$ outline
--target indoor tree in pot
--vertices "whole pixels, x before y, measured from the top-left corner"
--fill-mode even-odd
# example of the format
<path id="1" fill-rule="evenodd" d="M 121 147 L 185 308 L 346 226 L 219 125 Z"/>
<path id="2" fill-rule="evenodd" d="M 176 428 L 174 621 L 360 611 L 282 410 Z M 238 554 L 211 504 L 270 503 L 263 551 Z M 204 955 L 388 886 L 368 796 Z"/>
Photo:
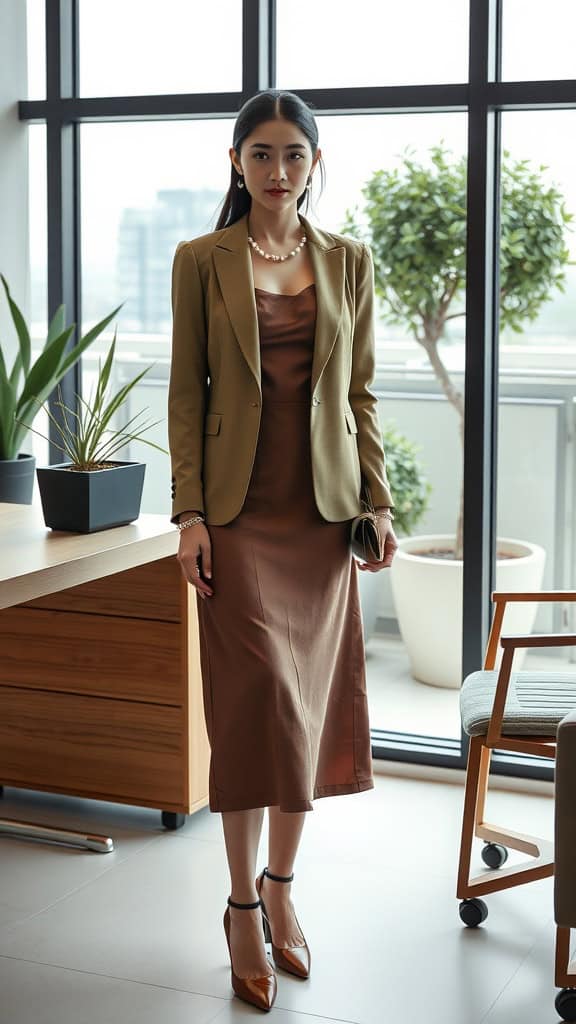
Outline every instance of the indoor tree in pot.
<path id="1" fill-rule="evenodd" d="M 65 306 L 61 305 L 53 316 L 44 345 L 36 361 L 31 365 L 31 342 L 30 333 L 20 309 L 12 297 L 5 277 L 0 274 L 18 340 L 18 351 L 10 371 L 0 342 L 0 502 L 30 504 L 32 500 L 35 460 L 33 455 L 20 451 L 37 411 L 37 403 L 42 404 L 91 343 L 101 334 L 119 310 L 121 305 L 94 327 L 71 349 L 65 348 L 76 326 L 65 327 Z"/>
<path id="2" fill-rule="evenodd" d="M 466 244 L 466 158 L 454 160 L 441 145 L 430 150 L 430 164 L 422 165 L 405 152 L 400 169 L 375 171 L 362 191 L 366 201 L 362 213 L 348 211 L 343 231 L 369 243 L 374 259 L 376 293 L 383 301 L 383 315 L 388 322 L 403 325 L 425 351 L 445 397 L 455 409 L 460 436 L 463 441 L 464 403 L 462 394 L 443 361 L 440 349 L 448 321 L 464 315 Z M 500 323 L 520 333 L 525 320 L 533 320 L 555 287 L 563 289 L 566 265 L 570 262 L 564 234 L 573 216 L 566 211 L 561 193 L 542 178 L 526 161 L 513 161 L 505 150 L 501 178 Z M 401 630 L 416 678 L 435 685 L 456 687 L 461 685 L 462 495 L 461 489 L 455 535 L 426 536 L 401 542 L 390 572 Z M 497 583 L 504 577 L 506 590 L 538 589 L 542 582 L 545 552 L 535 544 L 498 538 Z M 536 607 L 517 605 L 506 622 L 512 629 L 529 632 L 533 624 Z"/>
<path id="3" fill-rule="evenodd" d="M 94 397 L 86 401 L 79 396 L 79 410 L 76 414 L 60 400 L 56 404 L 62 411 L 62 424 L 58 422 L 48 409 L 48 414 L 60 436 L 62 443 L 56 445 L 68 458 L 67 462 L 38 468 L 37 473 L 45 524 L 52 529 L 87 533 L 124 525 L 135 520 L 139 515 L 145 470 L 145 463 L 116 461 L 111 457 L 129 442 L 138 439 L 167 455 L 167 450 L 141 435 L 159 422 L 142 424 L 136 429 L 133 423 L 143 412 L 130 418 L 121 430 L 111 428 L 112 419 L 125 402 L 132 389 L 152 367 L 147 367 L 112 396 L 107 393 L 116 344 L 116 333 L 103 366 L 100 362 Z"/>
<path id="4" fill-rule="evenodd" d="M 394 529 L 397 536 L 406 536 L 410 534 L 427 510 L 431 486 L 417 457 L 417 446 L 398 430 L 394 423 L 388 421 L 383 425 L 382 440 L 386 458 L 386 469 L 395 503 L 394 510 Z M 378 615 L 378 600 L 380 592 L 380 574 L 367 571 L 359 571 L 360 594 L 365 644 L 374 632 Z"/>

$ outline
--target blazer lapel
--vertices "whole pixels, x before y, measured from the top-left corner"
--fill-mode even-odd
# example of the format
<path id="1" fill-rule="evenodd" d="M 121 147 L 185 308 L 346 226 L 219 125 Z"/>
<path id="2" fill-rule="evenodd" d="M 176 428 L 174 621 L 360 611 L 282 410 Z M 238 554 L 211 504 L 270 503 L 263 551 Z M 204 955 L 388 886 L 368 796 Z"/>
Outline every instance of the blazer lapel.
<path id="1" fill-rule="evenodd" d="M 244 215 L 224 232 L 214 249 L 214 263 L 223 298 L 236 338 L 261 391 L 261 369 L 259 335 L 251 256 L 248 241 L 248 216 Z M 334 243 L 331 236 L 312 225 L 301 213 L 300 218 L 308 238 L 309 252 L 314 274 L 317 307 L 311 380 L 311 388 L 313 392 L 334 346 L 343 310 L 345 294 L 345 247 Z"/>

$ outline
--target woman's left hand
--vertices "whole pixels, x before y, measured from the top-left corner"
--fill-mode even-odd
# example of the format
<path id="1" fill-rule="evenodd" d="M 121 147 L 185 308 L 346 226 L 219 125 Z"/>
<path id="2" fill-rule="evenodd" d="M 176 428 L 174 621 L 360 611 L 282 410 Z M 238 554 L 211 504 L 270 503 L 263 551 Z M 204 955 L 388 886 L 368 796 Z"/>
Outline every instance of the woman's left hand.
<path id="1" fill-rule="evenodd" d="M 398 546 L 397 539 L 394 533 L 392 523 L 388 517 L 377 517 L 377 524 L 384 550 L 384 556 L 382 561 L 378 562 L 368 561 L 363 563 L 358 561 L 358 569 L 376 572 L 391 565 L 393 559 Z"/>

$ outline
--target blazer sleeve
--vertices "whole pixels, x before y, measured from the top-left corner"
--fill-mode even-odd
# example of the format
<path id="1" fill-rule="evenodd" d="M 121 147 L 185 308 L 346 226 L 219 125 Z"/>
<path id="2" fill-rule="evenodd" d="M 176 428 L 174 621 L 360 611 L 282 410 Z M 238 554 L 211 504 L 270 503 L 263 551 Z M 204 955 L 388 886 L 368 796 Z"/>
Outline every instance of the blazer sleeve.
<path id="1" fill-rule="evenodd" d="M 171 361 L 168 394 L 168 435 L 172 474 L 172 509 L 171 522 L 175 523 L 181 512 L 192 510 L 204 511 L 202 468 L 205 414 L 208 386 L 207 337 L 202 283 L 193 246 L 187 242 L 180 242 L 176 249 L 173 262 L 171 299 L 173 320 Z"/>
<path id="2" fill-rule="evenodd" d="M 382 431 L 379 419 L 377 397 L 371 389 L 375 373 L 374 300 L 374 273 L 372 256 L 369 248 L 362 242 L 362 253 L 356 274 L 355 319 L 353 336 L 352 371 L 349 393 L 349 401 L 354 413 L 358 429 L 358 451 L 363 482 L 368 486 L 374 506 L 394 506 L 386 469 L 386 461 L 382 443 Z"/>

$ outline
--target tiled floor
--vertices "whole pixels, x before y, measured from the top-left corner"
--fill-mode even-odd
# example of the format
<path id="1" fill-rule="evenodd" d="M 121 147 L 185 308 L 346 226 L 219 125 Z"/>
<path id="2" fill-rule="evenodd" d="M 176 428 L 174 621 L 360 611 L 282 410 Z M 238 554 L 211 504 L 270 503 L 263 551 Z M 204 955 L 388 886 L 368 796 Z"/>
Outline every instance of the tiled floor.
<path id="1" fill-rule="evenodd" d="M 295 869 L 293 899 L 312 954 L 311 978 L 304 981 L 278 971 L 278 998 L 268 1018 L 291 1024 L 350 1021 L 360 1024 L 546 1024 L 558 1021 L 554 1008 L 552 879 L 488 897 L 489 918 L 481 928 L 467 931 L 459 920 L 455 881 L 462 795 L 461 786 L 377 775 L 373 791 L 318 800 L 308 816 Z M 246 1020 L 263 1014 L 233 996 L 222 918 L 230 886 L 220 816 L 204 808 L 175 833 L 164 833 L 156 811 L 6 789 L 0 814 L 110 834 L 116 851 L 103 855 L 0 836 L 0 1024 L 200 1024 Z M 489 818 L 541 835 L 552 835 L 553 803 L 546 797 L 497 791 L 490 795 Z M 266 864 L 266 816 L 257 867 Z"/>

